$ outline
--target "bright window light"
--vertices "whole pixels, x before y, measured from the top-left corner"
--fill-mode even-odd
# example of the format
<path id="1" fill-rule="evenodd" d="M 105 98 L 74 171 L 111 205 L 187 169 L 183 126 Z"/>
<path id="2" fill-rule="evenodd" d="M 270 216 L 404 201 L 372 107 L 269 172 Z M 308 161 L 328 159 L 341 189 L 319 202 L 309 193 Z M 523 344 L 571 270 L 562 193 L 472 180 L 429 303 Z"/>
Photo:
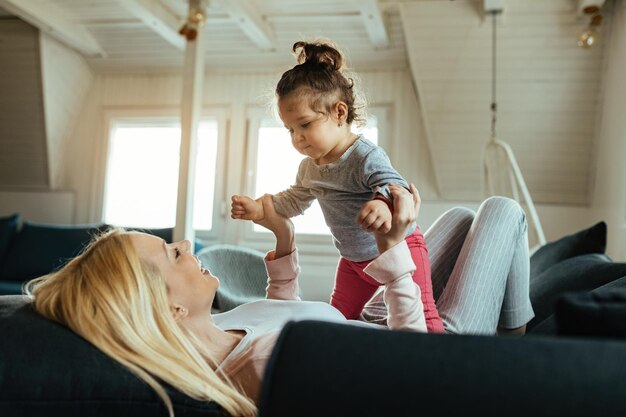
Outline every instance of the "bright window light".
<path id="1" fill-rule="evenodd" d="M 289 132 L 283 127 L 278 125 L 274 119 L 265 118 L 261 122 L 258 134 L 258 142 L 255 189 L 258 197 L 264 193 L 276 194 L 294 184 L 299 165 L 304 156 L 293 148 Z M 326 224 L 318 201 L 314 200 L 313 204 L 307 209 L 303 215 L 292 218 L 297 233 L 320 235 L 330 235 L 330 230 Z M 378 127 L 376 117 L 370 117 L 367 122 L 367 126 L 362 129 L 354 129 L 355 133 L 362 133 L 366 138 L 378 145 Z M 254 225 L 254 232 L 268 232 L 262 226 Z"/>
<path id="2" fill-rule="evenodd" d="M 180 123 L 174 120 L 156 121 L 137 120 L 114 122 L 111 132 L 104 204 L 104 222 L 120 226 L 150 228 L 163 228 L 175 226 L 179 163 L 180 155 Z M 198 230 L 211 230 L 212 224 L 215 178 L 215 169 L 217 153 L 217 120 L 204 120 L 199 124 L 194 197 L 194 228 Z"/>

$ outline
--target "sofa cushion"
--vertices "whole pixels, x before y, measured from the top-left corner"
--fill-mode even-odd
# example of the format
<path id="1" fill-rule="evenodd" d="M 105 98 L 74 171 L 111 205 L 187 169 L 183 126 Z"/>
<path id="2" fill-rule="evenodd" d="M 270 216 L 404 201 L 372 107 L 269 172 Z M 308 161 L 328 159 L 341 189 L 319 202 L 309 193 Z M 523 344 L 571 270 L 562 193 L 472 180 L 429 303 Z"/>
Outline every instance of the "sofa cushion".
<path id="1" fill-rule="evenodd" d="M 571 293 L 563 295 L 556 303 L 554 316 L 557 324 L 558 333 L 565 335 L 626 338 L 626 276 L 587 293 Z"/>
<path id="2" fill-rule="evenodd" d="M 4 217 L 0 217 L 0 265 L 1 265 L 16 233 L 18 228 L 19 220 L 19 214 L 14 214 L 9 216 Z"/>
<path id="3" fill-rule="evenodd" d="M 20 231 L 15 237 L 0 271 L 0 279 L 4 280 L 23 281 L 49 273 L 63 265 L 69 260 L 77 255 L 91 239 L 93 235 L 99 233 L 101 225 L 64 226 L 36 224 L 25 221 Z"/>
<path id="4" fill-rule="evenodd" d="M 528 323 L 528 331 L 553 314 L 555 301 L 565 292 L 578 291 L 590 291 L 626 275 L 626 263 L 614 263 L 605 254 L 586 254 L 565 260 L 549 268 L 530 282 L 530 297 L 536 317 Z"/>
<path id="5" fill-rule="evenodd" d="M 168 416 L 167 411 L 160 398 L 149 386 L 125 368 L 80 337 L 68 329 L 41 317 L 31 309 L 29 299 L 24 296 L 0 296 L 0 393 L 0 416 L 32 416 Z M 199 416 L 212 417 L 225 415 L 215 403 L 198 401 L 184 395 L 170 387 L 165 386 L 174 406 L 176 416 Z"/>
<path id="6" fill-rule="evenodd" d="M 610 340 L 599 341 L 548 337 L 524 338 L 430 334 L 372 329 L 342 324 L 302 321 L 285 326 L 268 363 L 260 401 L 260 417 L 308 417 L 429 416 L 534 417 L 553 416 L 586 417 L 599 415 L 621 417 L 626 415 L 626 385 L 623 378 L 626 373 L 626 343 Z"/>
<path id="7" fill-rule="evenodd" d="M 564 260 L 580 255 L 588 253 L 604 253 L 606 246 L 607 224 L 602 221 L 588 228 L 549 243 L 537 250 L 530 258 L 530 278 L 532 282 L 540 274 L 552 266 Z"/>

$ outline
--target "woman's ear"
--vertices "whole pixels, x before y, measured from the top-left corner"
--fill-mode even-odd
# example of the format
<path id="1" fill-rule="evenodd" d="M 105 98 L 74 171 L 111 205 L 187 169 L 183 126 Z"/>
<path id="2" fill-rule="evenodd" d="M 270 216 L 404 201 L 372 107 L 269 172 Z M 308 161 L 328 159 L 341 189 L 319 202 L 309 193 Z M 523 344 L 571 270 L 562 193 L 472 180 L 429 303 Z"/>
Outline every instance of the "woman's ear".
<path id="1" fill-rule="evenodd" d="M 171 307 L 173 315 L 175 321 L 179 321 L 187 317 L 188 315 L 188 310 L 184 307 L 180 305 L 176 305 Z"/>

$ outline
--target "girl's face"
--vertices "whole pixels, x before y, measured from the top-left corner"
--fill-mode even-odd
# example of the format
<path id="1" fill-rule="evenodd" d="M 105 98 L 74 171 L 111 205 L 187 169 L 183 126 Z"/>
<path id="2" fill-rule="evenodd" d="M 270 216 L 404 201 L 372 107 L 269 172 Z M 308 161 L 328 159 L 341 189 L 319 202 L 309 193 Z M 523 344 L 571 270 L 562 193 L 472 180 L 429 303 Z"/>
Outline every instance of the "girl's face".
<path id="1" fill-rule="evenodd" d="M 285 126 L 289 130 L 294 148 L 299 152 L 315 160 L 318 164 L 331 162 L 337 159 L 345 149 L 342 148 L 343 142 L 349 139 L 349 129 L 341 118 L 345 118 L 340 111 L 335 110 L 340 103 L 336 104 L 328 115 L 313 110 L 309 105 L 306 97 L 293 93 L 280 99 L 278 103 L 279 115 Z M 341 122 L 342 126 L 338 126 Z"/>
<path id="2" fill-rule="evenodd" d="M 186 240 L 170 244 L 166 244 L 164 240 L 155 236 L 141 233 L 132 233 L 132 240 L 139 257 L 143 260 L 156 265 L 166 282 L 168 289 L 168 296 L 173 307 L 180 306 L 185 308 L 189 314 L 210 312 L 212 303 L 219 284 L 218 278 L 212 275 L 207 269 L 201 267 L 199 259 L 190 253 L 190 242 Z"/>

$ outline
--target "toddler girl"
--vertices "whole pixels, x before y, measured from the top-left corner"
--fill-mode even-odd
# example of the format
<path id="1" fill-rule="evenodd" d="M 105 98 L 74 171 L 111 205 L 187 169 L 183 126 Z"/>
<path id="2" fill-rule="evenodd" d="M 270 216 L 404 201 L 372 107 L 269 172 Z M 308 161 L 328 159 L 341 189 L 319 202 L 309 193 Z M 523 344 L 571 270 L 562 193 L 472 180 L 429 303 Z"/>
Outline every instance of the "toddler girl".
<path id="1" fill-rule="evenodd" d="M 288 189 L 272 196 L 276 212 L 288 218 L 301 214 L 317 199 L 341 256 L 338 267 L 330 303 L 348 319 L 358 319 L 364 306 L 381 284 L 364 272 L 364 268 L 379 255 L 373 231 L 387 232 L 390 228 L 393 203 L 389 189 L 390 184 L 397 184 L 409 189 L 408 184 L 392 166 L 384 150 L 362 136 L 351 132 L 351 123 L 361 121 L 355 107 L 354 81 L 343 73 L 343 55 L 330 43 L 315 43 L 297 42 L 292 46 L 297 58 L 297 65 L 283 74 L 276 88 L 279 116 L 290 133 L 293 145 L 297 151 L 306 156 L 299 166 L 295 184 Z M 409 230 L 406 238 L 416 269 L 412 277 L 420 289 L 427 327 L 430 332 L 443 332 L 444 328 L 434 303 L 430 273 L 430 265 L 423 235 L 414 224 Z M 245 196 L 232 196 L 231 218 L 257 221 L 264 218 L 262 202 Z"/>

